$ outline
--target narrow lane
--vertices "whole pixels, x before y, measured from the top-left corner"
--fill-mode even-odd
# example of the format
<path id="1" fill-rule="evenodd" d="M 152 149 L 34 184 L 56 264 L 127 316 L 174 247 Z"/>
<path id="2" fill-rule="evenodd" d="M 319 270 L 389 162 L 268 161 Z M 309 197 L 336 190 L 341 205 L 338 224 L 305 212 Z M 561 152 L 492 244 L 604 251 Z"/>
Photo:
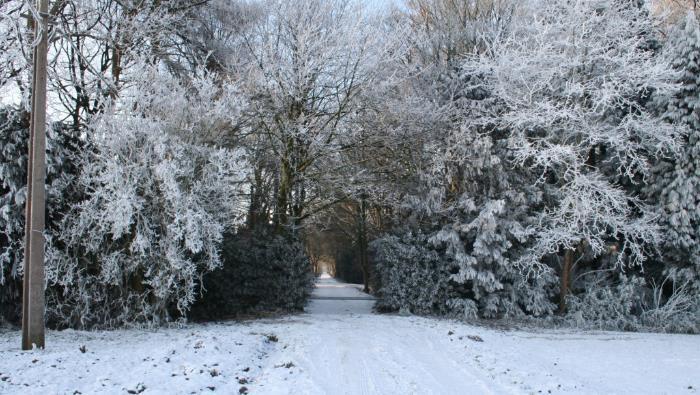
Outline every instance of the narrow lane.
<path id="1" fill-rule="evenodd" d="M 374 298 L 370 295 L 362 292 L 362 285 L 358 284 L 350 284 L 339 281 L 325 273 L 317 279 L 311 299 L 305 309 L 308 314 L 371 314 L 374 303 Z"/>
<path id="2" fill-rule="evenodd" d="M 463 362 L 463 356 L 458 354 L 446 335 L 436 336 L 435 329 L 424 325 L 425 320 L 412 317 L 372 314 L 373 300 L 366 300 L 369 295 L 361 293 L 362 285 L 343 283 L 325 275 L 318 279 L 311 301 L 303 314 L 291 325 L 282 325 L 274 330 L 285 340 L 284 346 L 270 358 L 268 367 L 258 381 L 266 384 L 260 389 L 262 393 L 275 393 L 274 388 L 282 388 L 291 379 L 287 372 L 278 366 L 292 362 L 303 374 L 294 378 L 299 382 L 294 386 L 296 393 L 321 394 L 485 394 L 509 392 L 484 376 L 481 370 Z"/>

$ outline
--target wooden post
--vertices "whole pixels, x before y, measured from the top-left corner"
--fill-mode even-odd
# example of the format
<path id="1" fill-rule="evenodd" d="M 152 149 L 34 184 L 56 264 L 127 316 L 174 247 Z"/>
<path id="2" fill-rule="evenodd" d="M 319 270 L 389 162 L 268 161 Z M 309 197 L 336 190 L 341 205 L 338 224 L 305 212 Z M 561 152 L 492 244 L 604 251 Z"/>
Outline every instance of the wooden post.
<path id="1" fill-rule="evenodd" d="M 45 191 L 46 110 L 47 92 L 48 15 L 49 0 L 38 0 L 38 10 L 41 17 L 41 21 L 34 21 L 35 37 L 39 38 L 38 45 L 34 48 L 33 57 L 32 111 L 31 115 L 28 166 L 28 178 L 26 208 L 25 241 L 23 291 L 22 350 L 30 350 L 35 346 L 43 349 L 45 345 L 44 320 L 45 306 L 44 261 Z"/>

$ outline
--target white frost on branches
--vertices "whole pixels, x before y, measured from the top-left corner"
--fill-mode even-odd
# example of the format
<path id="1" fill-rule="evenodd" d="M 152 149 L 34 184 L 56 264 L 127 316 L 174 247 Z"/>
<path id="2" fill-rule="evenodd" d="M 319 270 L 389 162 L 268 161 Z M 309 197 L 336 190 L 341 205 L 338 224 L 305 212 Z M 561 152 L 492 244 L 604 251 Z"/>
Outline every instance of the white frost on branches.
<path id="1" fill-rule="evenodd" d="M 62 240 L 67 246 L 65 254 L 57 253 L 48 268 L 49 283 L 59 286 L 63 294 L 55 296 L 53 313 L 57 320 L 73 326 L 117 326 L 127 324 L 157 324 L 183 315 L 195 299 L 195 288 L 202 274 L 221 265 L 219 251 L 224 231 L 239 224 L 242 207 L 242 181 L 245 177 L 241 151 L 212 147 L 197 142 L 210 135 L 208 125 L 226 125 L 238 111 L 237 100 L 227 90 L 218 89 L 205 77 L 185 85 L 146 67 L 139 84 L 120 103 L 120 109 L 98 117 L 90 124 L 95 140 L 95 150 L 86 153 L 79 182 L 88 195 L 85 201 L 78 205 L 63 224 Z"/>
<path id="2" fill-rule="evenodd" d="M 491 127 L 509 131 L 510 146 L 516 165 L 533 170 L 541 175 L 540 182 L 550 190 L 552 201 L 539 215 L 539 224 L 530 229 L 536 242 L 519 263 L 527 267 L 536 267 L 543 256 L 586 243 L 596 256 L 617 244 L 619 248 L 618 263 L 622 265 L 643 263 L 647 246 L 658 243 L 660 234 L 648 209 L 619 183 L 627 181 L 633 183 L 649 175 L 650 159 L 678 151 L 679 129 L 654 116 L 646 107 L 645 100 L 650 94 L 667 95 L 673 91 L 676 73 L 664 59 L 653 54 L 647 44 L 656 28 L 646 10 L 628 1 L 534 1 L 528 10 L 502 39 L 493 42 L 488 51 L 467 61 L 464 68 L 466 73 L 474 78 L 477 86 L 489 92 L 498 104 L 482 110 L 479 117 L 470 121 L 472 126 Z"/>

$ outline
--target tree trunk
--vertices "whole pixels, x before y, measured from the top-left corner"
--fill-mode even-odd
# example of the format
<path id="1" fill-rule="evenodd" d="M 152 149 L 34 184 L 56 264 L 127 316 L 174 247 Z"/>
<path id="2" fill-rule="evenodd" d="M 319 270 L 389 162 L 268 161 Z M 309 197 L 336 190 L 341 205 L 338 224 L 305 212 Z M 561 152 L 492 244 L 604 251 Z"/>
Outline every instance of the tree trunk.
<path id="1" fill-rule="evenodd" d="M 287 224 L 288 220 L 287 209 L 288 209 L 289 197 L 293 180 L 292 179 L 293 175 L 292 174 L 291 168 L 287 160 L 283 159 L 281 162 L 279 188 L 277 194 L 277 204 L 275 216 L 275 223 L 277 232 L 281 233 L 283 229 Z"/>
<path id="2" fill-rule="evenodd" d="M 358 240 L 360 263 L 363 279 L 363 292 L 369 292 L 369 279 L 370 275 L 369 273 L 367 229 L 367 213 L 366 202 L 363 197 L 360 202 L 359 209 L 358 234 Z"/>
<path id="3" fill-rule="evenodd" d="M 250 203 L 248 215 L 248 225 L 249 229 L 253 229 L 257 227 L 261 221 L 260 216 L 262 208 L 262 201 L 264 197 L 262 195 L 263 184 L 262 169 L 260 165 L 256 165 L 253 175 L 253 181 L 250 187 Z"/>
<path id="4" fill-rule="evenodd" d="M 560 278 L 560 291 L 559 310 L 559 314 L 565 314 L 567 306 L 566 305 L 566 298 L 569 292 L 570 282 L 570 276 L 573 264 L 574 250 L 568 248 L 565 252 L 561 275 Z"/>

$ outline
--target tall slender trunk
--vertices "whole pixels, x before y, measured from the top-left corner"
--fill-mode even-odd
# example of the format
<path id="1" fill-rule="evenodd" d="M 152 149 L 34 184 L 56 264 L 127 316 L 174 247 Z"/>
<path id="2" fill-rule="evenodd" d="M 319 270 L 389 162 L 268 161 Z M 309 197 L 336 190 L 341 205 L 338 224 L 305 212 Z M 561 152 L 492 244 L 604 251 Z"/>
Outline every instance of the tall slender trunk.
<path id="1" fill-rule="evenodd" d="M 111 67 L 112 81 L 113 85 L 110 90 L 110 96 L 112 100 L 116 99 L 121 79 L 122 65 L 121 66 L 122 58 L 122 51 L 120 47 L 118 42 L 116 42 L 112 48 L 112 62 Z"/>
<path id="2" fill-rule="evenodd" d="M 251 229 L 255 228 L 260 222 L 264 222 L 265 219 L 261 220 L 262 204 L 264 197 L 262 196 L 263 186 L 262 166 L 259 164 L 255 166 L 253 174 L 253 181 L 250 187 L 250 204 L 248 212 L 248 227 Z"/>
<path id="3" fill-rule="evenodd" d="M 369 292 L 369 279 L 370 275 L 369 271 L 368 252 L 367 222 L 367 211 L 365 198 L 363 197 L 360 202 L 359 209 L 358 234 L 358 241 L 360 264 L 363 277 L 363 292 Z"/>
<path id="4" fill-rule="evenodd" d="M 277 232 L 281 233 L 288 222 L 288 212 L 287 214 L 290 193 L 293 181 L 292 169 L 287 159 L 283 159 L 281 162 L 280 171 L 280 177 L 279 188 L 277 192 L 277 205 L 275 215 L 275 223 Z"/>
<path id="5" fill-rule="evenodd" d="M 561 275 L 560 278 L 560 291 L 559 310 L 559 314 L 565 314 L 567 307 L 566 302 L 566 298 L 569 292 L 570 284 L 570 277 L 573 264 L 574 253 L 574 249 L 567 249 L 565 252 Z"/>

